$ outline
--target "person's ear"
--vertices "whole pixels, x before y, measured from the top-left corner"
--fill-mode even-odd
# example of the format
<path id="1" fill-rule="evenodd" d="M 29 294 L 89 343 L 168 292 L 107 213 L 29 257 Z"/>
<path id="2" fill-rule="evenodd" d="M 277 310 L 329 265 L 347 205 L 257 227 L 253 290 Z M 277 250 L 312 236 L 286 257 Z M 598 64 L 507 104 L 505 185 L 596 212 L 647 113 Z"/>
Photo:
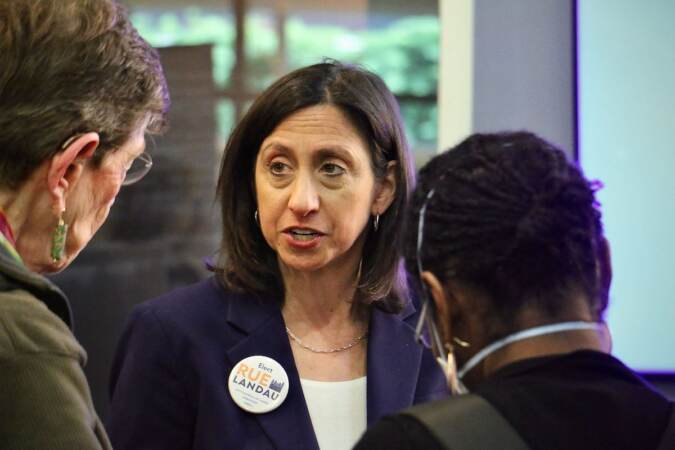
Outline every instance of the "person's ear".
<path id="1" fill-rule="evenodd" d="M 452 306 L 443 285 L 437 277 L 431 271 L 424 271 L 421 275 L 422 282 L 426 284 L 429 292 L 436 307 L 437 319 L 437 326 L 439 327 L 444 343 L 449 343 L 452 337 L 450 327 L 451 314 Z"/>
<path id="2" fill-rule="evenodd" d="M 397 162 L 391 160 L 387 165 L 386 174 L 382 179 L 378 181 L 378 185 L 374 201 L 371 209 L 372 215 L 379 215 L 384 214 L 393 201 L 395 197 L 397 187 L 396 178 Z"/>
<path id="3" fill-rule="evenodd" d="M 50 194 L 54 203 L 55 210 L 62 211 L 65 209 L 65 200 L 69 189 L 81 176 L 87 161 L 90 160 L 99 144 L 99 134 L 94 132 L 89 132 L 72 138 L 65 143 L 62 150 L 51 158 L 48 163 L 47 182 Z"/>

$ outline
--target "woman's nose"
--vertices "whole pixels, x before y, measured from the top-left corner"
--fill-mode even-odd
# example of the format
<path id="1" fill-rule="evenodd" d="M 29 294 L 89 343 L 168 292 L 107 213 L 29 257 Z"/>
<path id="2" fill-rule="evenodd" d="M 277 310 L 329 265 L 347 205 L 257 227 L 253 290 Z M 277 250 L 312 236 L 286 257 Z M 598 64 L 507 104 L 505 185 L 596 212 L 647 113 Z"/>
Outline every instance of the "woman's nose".
<path id="1" fill-rule="evenodd" d="M 295 214 L 301 217 L 304 217 L 313 212 L 319 209 L 319 197 L 318 192 L 311 177 L 307 176 L 299 176 L 292 185 L 292 190 L 290 194 L 288 208 Z"/>

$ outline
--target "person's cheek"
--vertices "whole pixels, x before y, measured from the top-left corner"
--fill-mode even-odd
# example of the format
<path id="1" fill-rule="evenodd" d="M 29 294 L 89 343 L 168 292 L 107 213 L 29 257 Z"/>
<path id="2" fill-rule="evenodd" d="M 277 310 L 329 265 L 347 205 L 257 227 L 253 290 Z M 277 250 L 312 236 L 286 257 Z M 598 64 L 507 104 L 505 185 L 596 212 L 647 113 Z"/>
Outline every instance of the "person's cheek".
<path id="1" fill-rule="evenodd" d="M 93 228 L 92 232 L 95 233 L 103 224 L 107 218 L 119 192 L 121 187 L 121 183 L 117 183 L 110 191 L 108 195 L 101 199 L 101 204 L 97 211 L 96 216 L 94 220 Z"/>

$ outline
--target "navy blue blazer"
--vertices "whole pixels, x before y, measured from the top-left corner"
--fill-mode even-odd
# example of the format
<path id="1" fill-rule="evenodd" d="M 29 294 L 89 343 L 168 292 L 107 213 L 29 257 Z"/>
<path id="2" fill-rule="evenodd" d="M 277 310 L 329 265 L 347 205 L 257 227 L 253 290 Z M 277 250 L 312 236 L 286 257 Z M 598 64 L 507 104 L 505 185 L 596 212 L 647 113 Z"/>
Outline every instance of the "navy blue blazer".
<path id="1" fill-rule="evenodd" d="M 267 449 L 314 450 L 318 447 L 279 306 L 271 303 L 263 303 L 250 296 L 226 292 L 213 277 L 199 283 L 170 293 L 137 306 L 129 319 L 119 345 L 112 369 L 110 391 L 112 403 L 109 433 L 115 450 L 176 449 L 220 450 Z M 392 315 L 373 307 L 370 323 L 367 357 L 367 418 L 369 426 L 381 417 L 417 403 L 447 396 L 446 383 L 430 352 L 415 343 L 413 327 L 417 316 L 411 304 L 402 314 Z M 231 399 L 227 387 L 228 374 L 237 362 L 251 355 L 266 355 L 284 366 L 289 378 L 289 394 L 282 405 L 267 414 L 252 414 L 242 410 Z"/>

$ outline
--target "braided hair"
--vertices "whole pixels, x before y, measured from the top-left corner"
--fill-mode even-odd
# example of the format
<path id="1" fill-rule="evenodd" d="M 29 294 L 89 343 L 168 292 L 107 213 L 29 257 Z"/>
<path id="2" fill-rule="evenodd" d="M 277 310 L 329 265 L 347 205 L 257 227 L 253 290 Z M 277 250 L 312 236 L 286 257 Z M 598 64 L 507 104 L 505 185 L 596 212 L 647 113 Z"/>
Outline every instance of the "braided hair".
<path id="1" fill-rule="evenodd" d="M 569 161 L 561 150 L 530 132 L 508 132 L 496 134 L 474 134 L 452 149 L 433 158 L 420 172 L 418 185 L 414 195 L 407 230 L 406 262 L 411 273 L 416 273 L 417 254 L 416 245 L 420 210 L 430 190 L 434 190 L 425 211 L 420 261 L 423 269 L 431 271 L 443 282 L 451 278 L 486 293 L 497 319 L 508 327 L 518 311 L 525 307 L 534 307 L 552 317 L 564 310 L 570 294 L 581 294 L 586 298 L 596 319 L 600 319 L 607 305 L 607 293 L 600 278 L 604 241 L 600 210 L 594 195 L 600 184 L 586 180 L 579 167 Z"/>

